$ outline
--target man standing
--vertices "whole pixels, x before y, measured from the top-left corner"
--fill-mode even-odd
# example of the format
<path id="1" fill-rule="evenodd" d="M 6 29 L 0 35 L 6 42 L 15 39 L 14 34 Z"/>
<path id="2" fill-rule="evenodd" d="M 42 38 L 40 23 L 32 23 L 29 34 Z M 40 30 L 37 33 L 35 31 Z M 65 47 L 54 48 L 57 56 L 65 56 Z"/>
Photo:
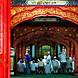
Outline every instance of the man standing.
<path id="1" fill-rule="evenodd" d="M 26 68 L 27 74 L 30 74 L 30 65 L 31 57 L 28 52 L 25 54 L 25 58 Z"/>
<path id="2" fill-rule="evenodd" d="M 61 73 L 65 73 L 66 71 L 66 54 L 65 56 L 64 52 L 61 52 L 58 57 L 59 57 L 61 64 Z"/>

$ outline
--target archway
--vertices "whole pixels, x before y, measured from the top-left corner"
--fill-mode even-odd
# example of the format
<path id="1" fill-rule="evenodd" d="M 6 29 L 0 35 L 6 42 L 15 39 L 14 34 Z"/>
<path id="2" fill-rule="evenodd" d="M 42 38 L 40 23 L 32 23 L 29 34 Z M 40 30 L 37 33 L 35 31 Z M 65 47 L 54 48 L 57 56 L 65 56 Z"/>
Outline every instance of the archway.
<path id="1" fill-rule="evenodd" d="M 54 7 L 48 6 L 49 7 L 45 6 L 27 6 L 25 7 L 11 7 L 11 28 L 12 28 L 21 22 L 25 21 L 26 20 L 30 20 L 37 17 L 42 16 L 57 16 L 63 19 L 68 20 L 77 24 L 78 24 L 78 16 L 77 7 L 76 6 L 74 7 L 75 6 L 70 7 L 72 6 L 66 7 L 68 6 L 64 7 L 66 6 L 52 6 Z"/>
<path id="2" fill-rule="evenodd" d="M 77 34 L 76 34 L 78 28 L 77 27 L 77 25 L 71 22 L 64 20 L 62 20 L 58 22 L 55 21 L 55 22 L 50 21 L 52 22 L 45 21 L 38 23 L 40 22 L 35 22 L 33 18 L 33 22 L 32 20 L 26 21 L 23 22 L 19 24 L 12 29 L 12 39 L 13 37 L 12 42 L 12 48 L 13 46 L 16 50 L 16 56 L 18 56 L 18 58 L 16 58 L 17 61 L 19 57 L 23 57 L 24 57 L 26 50 L 26 48 L 24 47 L 30 46 L 31 49 L 29 50 L 32 52 L 31 50 L 32 50 L 32 45 L 36 45 L 37 46 L 36 48 L 37 50 L 35 51 L 37 51 L 40 49 L 38 48 L 46 44 L 50 44 L 52 47 L 52 43 L 55 47 L 56 44 L 61 44 L 66 47 L 67 51 L 66 49 L 67 56 L 70 56 L 75 58 L 75 52 L 76 52 L 75 50 L 77 45 L 78 39 L 76 38 L 77 36 Z M 58 17 L 53 17 L 49 16 L 52 18 L 56 18 Z M 19 49 L 21 49 L 20 51 L 20 55 L 19 53 Z M 40 52 L 36 52 L 36 54 L 38 53 Z M 77 29 L 73 28 L 76 27 Z M 33 54 L 31 53 L 30 53 L 31 55 Z M 76 35 L 74 35 L 75 33 Z M 35 56 L 34 54 L 33 56 Z M 37 54 L 36 56 L 38 56 Z M 66 23 L 68 24 L 65 24 Z"/>

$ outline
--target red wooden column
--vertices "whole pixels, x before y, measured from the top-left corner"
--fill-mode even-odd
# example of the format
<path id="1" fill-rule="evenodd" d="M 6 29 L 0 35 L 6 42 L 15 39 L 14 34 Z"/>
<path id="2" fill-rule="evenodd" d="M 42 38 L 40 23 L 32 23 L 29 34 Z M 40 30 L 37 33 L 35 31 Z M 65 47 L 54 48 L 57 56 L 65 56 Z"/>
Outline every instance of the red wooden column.
<path id="1" fill-rule="evenodd" d="M 67 45 L 67 57 L 69 57 L 70 51 L 70 49 Z"/>
<path id="2" fill-rule="evenodd" d="M 0 0 L 0 13 L 1 11 L 0 15 L 1 19 L 0 17 L 0 32 L 1 30 L 0 34 L 0 38 L 1 42 L 0 40 L 0 47 L 1 45 L 0 50 L 0 78 L 10 78 L 10 19 L 8 18 L 10 18 L 9 14 L 10 16 L 10 5 L 9 7 L 10 3 L 9 0 Z"/>
<path id="3" fill-rule="evenodd" d="M 4 14 L 3 13 L 4 9 L 3 11 L 3 1 L 0 1 L 0 73 L 3 73 L 1 74 L 0 74 L 0 78 L 4 78 L 4 43 L 3 45 L 4 41 L 4 37 L 3 39 L 4 35 L 3 22 L 4 22 L 3 17 Z"/>
<path id="4" fill-rule="evenodd" d="M 0 0 L 0 78 L 4 78 L 4 68 L 3 64 L 4 64 L 3 51 L 3 36 L 2 38 L 3 34 L 3 23 L 2 25 L 3 21 L 3 1 Z"/>
<path id="5" fill-rule="evenodd" d="M 24 43 L 22 46 L 22 57 L 24 60 L 26 50 L 25 47 Z"/>
<path id="6" fill-rule="evenodd" d="M 3 1 L 0 0 L 0 71 L 1 75 L 0 73 L 0 78 L 4 78 L 4 68 L 3 64 L 4 64 L 3 51 L 3 45 L 4 47 L 3 42 Z"/>
<path id="7" fill-rule="evenodd" d="M 13 47 L 15 48 L 15 52 L 16 58 L 16 63 L 18 60 L 18 46 Z"/>
<path id="8" fill-rule="evenodd" d="M 78 75 L 78 42 L 75 46 L 75 74 Z"/>

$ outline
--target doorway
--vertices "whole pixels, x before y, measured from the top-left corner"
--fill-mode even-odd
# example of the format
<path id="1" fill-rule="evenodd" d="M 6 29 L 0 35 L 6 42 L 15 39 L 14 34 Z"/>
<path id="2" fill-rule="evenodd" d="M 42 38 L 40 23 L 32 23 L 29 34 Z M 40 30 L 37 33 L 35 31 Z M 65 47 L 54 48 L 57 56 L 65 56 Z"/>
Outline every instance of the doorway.
<path id="1" fill-rule="evenodd" d="M 73 24 L 72 23 L 70 24 L 71 23 L 70 22 L 65 20 L 65 21 L 60 18 L 56 17 L 45 17 L 41 16 L 43 17 L 38 17 L 32 20 L 25 21 L 19 24 L 12 29 L 11 34 L 11 46 L 15 48 L 15 63 L 17 63 L 19 58 L 24 58 L 24 57 L 27 51 L 31 56 L 33 58 L 39 58 L 45 56 L 43 55 L 48 55 L 48 51 L 50 53 L 51 57 L 55 57 L 58 58 L 59 53 L 61 53 L 63 51 L 67 58 L 68 57 L 74 57 L 74 43 L 73 43 L 71 38 L 68 36 L 74 35 L 69 33 L 71 32 L 68 31 L 71 31 L 72 33 L 73 27 L 69 26 L 67 29 L 66 25 L 75 25 Z M 58 19 L 58 22 L 57 20 L 53 21 L 43 21 L 45 20 L 38 21 L 41 19 L 44 18 L 44 19 L 53 18 Z M 69 52 L 70 51 L 72 52 Z"/>

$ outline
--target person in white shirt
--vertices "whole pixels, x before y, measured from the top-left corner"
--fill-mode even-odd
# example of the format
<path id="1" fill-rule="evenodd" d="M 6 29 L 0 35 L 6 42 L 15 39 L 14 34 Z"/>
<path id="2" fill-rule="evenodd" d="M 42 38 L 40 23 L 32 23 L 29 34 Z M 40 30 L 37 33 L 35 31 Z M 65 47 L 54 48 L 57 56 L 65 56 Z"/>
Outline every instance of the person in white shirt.
<path id="1" fill-rule="evenodd" d="M 68 59 L 67 57 L 67 62 L 66 69 L 67 67 L 67 72 L 70 73 L 72 72 L 72 58 L 70 57 Z"/>
<path id="2" fill-rule="evenodd" d="M 43 59 L 42 60 L 42 61 L 44 64 L 45 67 L 47 63 L 47 56 L 45 55 Z"/>
<path id="3" fill-rule="evenodd" d="M 58 71 L 60 67 L 60 63 L 56 58 L 55 56 L 52 61 L 53 68 L 53 72 L 56 73 L 58 73 Z"/>
<path id="4" fill-rule="evenodd" d="M 22 63 L 24 67 L 24 72 L 26 75 L 27 71 L 26 68 L 26 64 L 25 59 L 23 59 L 23 63 Z"/>
<path id="5" fill-rule="evenodd" d="M 44 62 L 43 64 L 42 59 L 41 57 L 38 63 L 38 67 L 39 75 L 41 72 L 41 75 L 44 71 Z"/>
<path id="6" fill-rule="evenodd" d="M 17 63 L 17 71 L 20 73 L 24 73 L 24 69 L 23 60 L 21 58 Z"/>
<path id="7" fill-rule="evenodd" d="M 49 51 L 48 51 L 47 62 L 49 60 L 51 64 L 51 56 Z"/>
<path id="8" fill-rule="evenodd" d="M 61 52 L 58 57 L 59 57 L 61 64 L 61 73 L 66 73 L 66 54 L 65 56 L 64 52 Z"/>
<path id="9" fill-rule="evenodd" d="M 31 74 L 37 73 L 36 72 L 36 67 L 34 59 L 33 62 L 32 60 L 30 66 L 31 70 Z"/>
<path id="10" fill-rule="evenodd" d="M 75 68 L 75 63 L 74 65 L 75 61 L 74 63 L 74 56 L 72 59 L 72 72 L 74 72 Z"/>
<path id="11" fill-rule="evenodd" d="M 38 74 L 38 59 L 36 59 L 35 62 L 36 70 L 36 74 Z"/>
<path id="12" fill-rule="evenodd" d="M 48 60 L 46 66 L 44 66 L 45 72 L 44 70 L 45 74 L 51 74 L 51 65 L 50 60 Z"/>
<path id="13" fill-rule="evenodd" d="M 51 62 L 51 56 L 49 50 L 48 53 L 47 60 L 50 60 Z"/>

